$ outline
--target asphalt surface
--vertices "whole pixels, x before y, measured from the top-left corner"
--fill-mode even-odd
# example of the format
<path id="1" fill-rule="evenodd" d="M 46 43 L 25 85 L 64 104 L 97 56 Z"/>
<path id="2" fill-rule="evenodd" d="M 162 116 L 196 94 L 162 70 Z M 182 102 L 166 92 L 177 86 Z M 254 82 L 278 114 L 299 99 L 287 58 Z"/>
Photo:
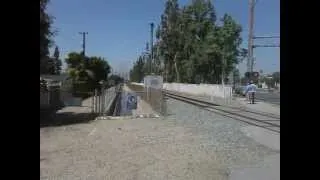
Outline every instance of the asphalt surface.
<path id="1" fill-rule="evenodd" d="M 262 90 L 257 90 L 256 94 L 256 98 L 258 101 L 262 101 L 278 105 L 280 105 L 280 93 L 276 92 L 270 92 Z"/>

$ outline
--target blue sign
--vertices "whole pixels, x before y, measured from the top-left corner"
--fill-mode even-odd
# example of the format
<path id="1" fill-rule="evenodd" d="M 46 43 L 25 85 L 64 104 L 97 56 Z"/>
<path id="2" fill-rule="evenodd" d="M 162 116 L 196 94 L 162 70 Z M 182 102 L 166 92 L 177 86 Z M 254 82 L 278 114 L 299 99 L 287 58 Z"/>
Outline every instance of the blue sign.
<path id="1" fill-rule="evenodd" d="M 127 96 L 127 104 L 126 102 L 127 106 L 127 110 L 130 110 L 137 109 L 137 98 L 136 94 L 130 93 L 128 93 Z"/>
<path id="2" fill-rule="evenodd" d="M 132 115 L 132 111 L 133 109 L 137 109 L 137 95 L 135 93 L 131 92 L 122 92 L 121 95 L 121 110 L 120 115 Z"/>

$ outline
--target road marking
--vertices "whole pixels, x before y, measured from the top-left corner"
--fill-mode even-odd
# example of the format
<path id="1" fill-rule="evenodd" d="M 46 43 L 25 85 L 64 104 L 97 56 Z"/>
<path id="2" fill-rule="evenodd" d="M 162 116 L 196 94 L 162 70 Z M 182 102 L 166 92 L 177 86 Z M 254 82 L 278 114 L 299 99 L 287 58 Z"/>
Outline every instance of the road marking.
<path id="1" fill-rule="evenodd" d="M 88 135 L 89 136 L 93 135 L 95 133 L 96 129 L 95 127 Z"/>

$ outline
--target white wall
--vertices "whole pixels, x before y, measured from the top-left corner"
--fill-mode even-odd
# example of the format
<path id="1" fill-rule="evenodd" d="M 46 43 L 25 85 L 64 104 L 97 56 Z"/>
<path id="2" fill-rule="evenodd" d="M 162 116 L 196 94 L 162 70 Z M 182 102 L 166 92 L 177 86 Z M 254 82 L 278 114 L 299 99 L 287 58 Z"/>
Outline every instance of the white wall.
<path id="1" fill-rule="evenodd" d="M 215 97 L 224 98 L 228 98 L 228 99 L 232 97 L 232 87 L 228 85 L 225 85 L 224 88 L 219 84 L 193 84 L 173 83 L 164 83 L 163 85 L 163 89 L 180 92 L 192 94 L 197 95 Z M 143 87 L 143 83 L 133 83 L 131 84 L 142 85 Z"/>
<path id="2" fill-rule="evenodd" d="M 223 87 L 222 85 L 212 84 L 191 84 L 173 83 L 164 83 L 163 88 L 163 89 L 180 92 L 192 94 L 196 95 L 209 96 L 224 98 L 231 98 L 232 96 L 232 87 L 230 86 L 225 85 L 223 89 Z"/>

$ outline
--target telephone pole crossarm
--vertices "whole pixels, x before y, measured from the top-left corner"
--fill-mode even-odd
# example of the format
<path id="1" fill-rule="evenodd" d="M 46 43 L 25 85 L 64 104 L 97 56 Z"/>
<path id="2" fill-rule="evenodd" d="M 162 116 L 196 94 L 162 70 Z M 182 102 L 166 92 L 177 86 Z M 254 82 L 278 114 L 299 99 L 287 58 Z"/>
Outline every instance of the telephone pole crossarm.
<path id="1" fill-rule="evenodd" d="M 280 47 L 280 43 L 279 45 L 253 45 L 253 48 L 262 47 Z"/>
<path id="2" fill-rule="evenodd" d="M 253 39 L 267 39 L 280 38 L 280 36 L 254 36 Z"/>

